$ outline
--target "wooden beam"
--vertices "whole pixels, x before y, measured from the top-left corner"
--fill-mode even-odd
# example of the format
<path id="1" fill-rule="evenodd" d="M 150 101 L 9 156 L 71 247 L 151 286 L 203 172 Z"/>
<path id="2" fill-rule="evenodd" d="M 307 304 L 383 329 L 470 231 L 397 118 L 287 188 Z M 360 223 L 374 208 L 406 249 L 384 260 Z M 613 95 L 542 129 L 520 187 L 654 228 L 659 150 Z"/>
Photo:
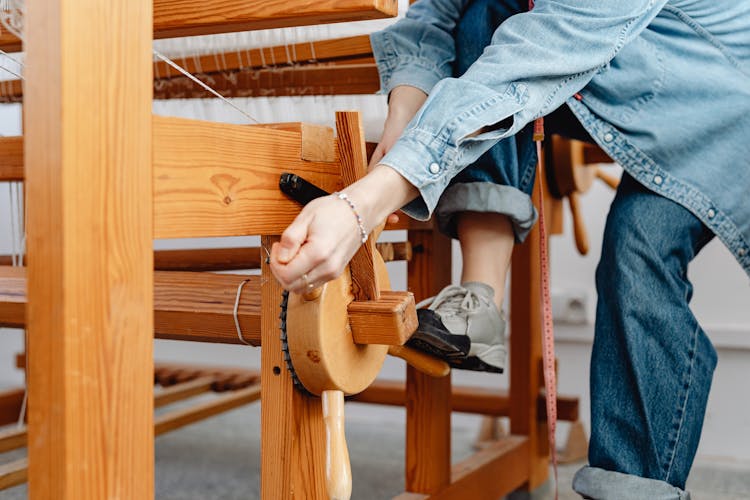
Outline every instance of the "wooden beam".
<path id="1" fill-rule="evenodd" d="M 39 0 L 26 4 L 25 23 L 27 61 L 25 67 L 25 155 L 28 226 L 28 347 L 31 364 L 28 370 L 29 404 L 29 497 L 71 499 L 116 498 L 152 498 L 154 494 L 152 367 L 153 360 L 152 175 L 152 4 L 150 0 L 79 0 Z"/>
<path id="2" fill-rule="evenodd" d="M 376 93 L 380 87 L 376 65 L 372 62 L 356 63 L 352 62 L 344 64 L 321 64 L 240 71 L 226 74 L 214 73 L 198 77 L 225 97 L 268 97 L 318 95 L 370 95 Z M 176 77 L 155 82 L 154 99 L 195 98 L 212 98 L 212 95 L 186 77 Z"/>
<path id="3" fill-rule="evenodd" d="M 168 387 L 154 392 L 154 407 L 159 408 L 198 395 L 211 391 L 212 385 L 216 378 L 209 376 L 204 376 Z"/>
<path id="4" fill-rule="evenodd" d="M 279 332 L 280 320 L 275 312 L 279 311 L 282 289 L 272 274 L 268 265 L 263 263 L 262 308 L 267 312 L 262 318 L 261 380 L 262 384 L 261 429 L 261 498 L 265 500 L 320 499 L 327 498 L 325 482 L 325 432 L 320 400 L 303 394 L 295 388 L 284 360 Z M 279 238 L 273 237 L 262 237 L 262 244 L 268 248 Z"/>
<path id="5" fill-rule="evenodd" d="M 507 391 L 502 391 L 479 387 L 453 385 L 451 396 L 451 410 L 455 412 L 462 412 L 497 417 L 510 416 L 511 400 Z M 398 381 L 377 380 L 363 392 L 350 398 L 352 401 L 393 406 L 406 406 L 407 402 L 404 383 Z M 579 397 L 559 395 L 557 400 L 558 420 L 574 422 L 579 419 Z M 544 397 L 540 394 L 538 398 L 538 404 L 544 407 Z"/>
<path id="6" fill-rule="evenodd" d="M 281 193 L 278 187 L 280 174 L 286 171 L 296 173 L 331 193 L 340 187 L 339 166 L 337 162 L 315 162 L 301 159 L 302 134 L 262 127 L 251 127 L 154 116 L 154 237 L 159 238 L 207 237 L 264 234 L 280 234 L 292 221 L 300 211 L 299 205 Z"/>
<path id="7" fill-rule="evenodd" d="M 159 416 L 155 420 L 155 427 L 154 432 L 157 436 L 236 408 L 250 403 L 259 400 L 261 396 L 261 390 L 259 385 L 249 387 L 229 392 L 225 394 L 187 408 L 183 408 L 169 412 Z"/>
<path id="8" fill-rule="evenodd" d="M 2 431 L 0 431 L 0 453 L 4 453 L 13 450 L 25 447 L 27 439 L 27 433 L 25 425 L 20 428 L 13 428 Z"/>
<path id="9" fill-rule="evenodd" d="M 355 343 L 362 344 L 372 344 L 403 345 L 416 330 L 418 323 L 413 294 L 401 291 L 382 291 L 379 301 L 355 301 L 349 304 L 348 311 L 349 321 Z"/>
<path id="10" fill-rule="evenodd" d="M 23 158 L 23 141 L 21 137 L 0 137 L 0 181 L 18 181 L 23 180 L 24 173 Z"/>
<path id="11" fill-rule="evenodd" d="M 372 58 L 372 50 L 368 34 L 357 36 L 265 47 L 203 55 L 174 58 L 175 62 L 192 74 L 206 74 L 228 72 L 235 70 L 255 69 L 272 67 L 281 68 L 285 65 L 312 64 L 337 60 L 367 57 Z M 155 79 L 165 78 L 167 79 L 179 76 L 177 72 L 165 62 L 159 61 L 154 64 L 154 73 Z"/>
<path id="12" fill-rule="evenodd" d="M 26 291 L 26 268 L 9 266 L 2 266 L 0 269 L 0 326 L 11 328 L 22 328 L 25 326 L 27 294 Z"/>
<path id="13" fill-rule="evenodd" d="M 26 458 L 22 458 L 7 464 L 0 465 L 0 491 L 25 483 L 27 481 L 28 469 L 28 461 Z"/>
<path id="14" fill-rule="evenodd" d="M 153 5 L 153 35 L 149 34 L 148 39 L 168 38 L 297 26 L 356 21 L 392 17 L 397 16 L 397 0 L 321 0 L 314 2 L 303 0 L 226 0 L 206 3 L 199 0 L 154 0 Z M 17 52 L 22 49 L 21 42 L 5 29 L 0 34 L 0 49 L 9 52 Z"/>

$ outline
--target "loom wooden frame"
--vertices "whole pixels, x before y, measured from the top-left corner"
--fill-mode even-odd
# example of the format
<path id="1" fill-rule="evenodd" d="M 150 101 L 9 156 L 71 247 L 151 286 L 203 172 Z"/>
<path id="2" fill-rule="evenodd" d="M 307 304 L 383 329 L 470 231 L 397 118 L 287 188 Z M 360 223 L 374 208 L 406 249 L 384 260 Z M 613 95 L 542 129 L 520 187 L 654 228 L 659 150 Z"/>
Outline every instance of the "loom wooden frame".
<path id="1" fill-rule="evenodd" d="M 150 47 L 154 25 L 150 0 L 113 0 L 104 8 L 75 8 L 60 0 L 41 0 L 30 5 L 27 15 L 27 55 L 25 163 L 29 212 L 28 312 L 30 421 L 29 462 L 30 494 L 33 498 L 94 499 L 110 497 L 153 498 L 153 401 L 151 393 L 151 333 L 160 321 L 152 321 L 154 279 L 151 250 L 152 237 L 262 234 L 262 246 L 269 247 L 295 214 L 294 205 L 280 197 L 271 184 L 279 170 L 245 168 L 254 161 L 235 146 L 252 144 L 272 155 L 280 151 L 286 161 L 328 189 L 339 185 L 329 161 L 302 161 L 302 133 L 151 117 L 152 68 Z M 401 498 L 496 498 L 519 487 L 535 488 L 547 479 L 547 452 L 543 417 L 538 406 L 541 355 L 538 298 L 538 235 L 534 232 L 514 256 L 512 292 L 511 315 L 515 335 L 511 350 L 511 437 L 450 468 L 451 377 L 431 378 L 408 366 L 406 387 L 407 415 L 406 491 Z M 295 390 L 282 362 L 276 318 L 282 290 L 263 260 L 260 281 L 262 364 L 262 498 L 323 498 L 322 427 L 319 403 Z M 409 287 L 420 300 L 449 282 L 450 241 L 425 227 L 409 231 L 409 243 L 418 249 L 408 268 Z M 156 28 L 156 36 L 229 31 L 248 24 L 213 20 L 208 27 Z M 259 181 L 262 204 L 256 204 L 237 187 L 250 175 Z M 245 217 L 248 207 L 269 212 L 261 221 Z M 207 154 L 215 160 L 215 170 L 205 170 L 200 162 Z M 331 20 L 317 15 L 296 20 L 300 24 Z M 91 294 L 86 276 L 94 276 L 99 289 Z M 241 159 L 221 159 L 225 147 Z M 81 237 L 83 229 L 102 229 L 93 236 Z M 110 301 L 117 302 L 119 315 L 111 316 Z M 365 2 L 381 15 L 380 2 Z M 206 223 L 200 213 L 212 213 L 212 223 Z M 62 109 L 86 109 L 81 113 L 61 113 Z M 182 179 L 180 171 L 194 173 Z"/>

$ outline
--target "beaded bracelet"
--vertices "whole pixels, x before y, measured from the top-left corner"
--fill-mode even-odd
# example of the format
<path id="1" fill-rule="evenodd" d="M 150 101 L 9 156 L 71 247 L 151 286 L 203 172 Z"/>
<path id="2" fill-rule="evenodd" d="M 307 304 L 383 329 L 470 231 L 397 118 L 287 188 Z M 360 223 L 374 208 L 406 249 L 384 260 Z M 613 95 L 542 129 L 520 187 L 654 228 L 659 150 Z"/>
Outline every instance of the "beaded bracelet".
<path id="1" fill-rule="evenodd" d="M 334 195 L 348 204 L 354 214 L 356 218 L 360 233 L 361 237 L 361 243 L 363 244 L 367 242 L 368 236 L 364 226 L 362 218 L 358 212 L 354 204 L 346 194 L 341 192 L 335 192 Z"/>

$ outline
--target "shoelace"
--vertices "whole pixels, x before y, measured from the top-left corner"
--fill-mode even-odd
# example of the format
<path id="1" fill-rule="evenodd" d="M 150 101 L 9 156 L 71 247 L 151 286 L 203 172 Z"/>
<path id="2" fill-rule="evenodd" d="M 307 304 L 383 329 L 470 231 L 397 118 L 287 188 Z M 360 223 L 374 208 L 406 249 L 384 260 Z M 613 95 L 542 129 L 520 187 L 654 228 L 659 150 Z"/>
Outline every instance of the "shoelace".
<path id="1" fill-rule="evenodd" d="M 470 290 L 460 286 L 454 285 L 450 285 L 442 290 L 438 295 L 431 297 L 419 302 L 416 306 L 419 309 L 428 305 L 430 309 L 435 310 L 439 307 L 443 306 L 440 312 L 447 315 L 457 315 L 463 312 L 470 312 L 475 310 L 480 307 L 483 301 L 483 297 Z"/>

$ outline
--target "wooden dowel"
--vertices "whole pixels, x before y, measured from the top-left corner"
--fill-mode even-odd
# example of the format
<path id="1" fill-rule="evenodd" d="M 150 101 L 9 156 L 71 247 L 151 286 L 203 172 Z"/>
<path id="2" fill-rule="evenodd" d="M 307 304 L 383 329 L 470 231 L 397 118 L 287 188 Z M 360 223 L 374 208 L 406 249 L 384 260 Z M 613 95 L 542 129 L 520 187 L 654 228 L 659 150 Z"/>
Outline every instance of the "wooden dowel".
<path id="1" fill-rule="evenodd" d="M 345 434 L 344 401 L 343 391 L 331 390 L 322 392 L 321 397 L 323 416 L 326 432 L 326 484 L 329 500 L 349 500 L 352 492 L 352 481 L 351 468 Z"/>
<path id="2" fill-rule="evenodd" d="M 205 393 L 210 391 L 216 377 L 208 376 L 204 376 L 163 389 L 154 393 L 154 407 L 157 408 L 190 398 L 197 395 Z"/>

